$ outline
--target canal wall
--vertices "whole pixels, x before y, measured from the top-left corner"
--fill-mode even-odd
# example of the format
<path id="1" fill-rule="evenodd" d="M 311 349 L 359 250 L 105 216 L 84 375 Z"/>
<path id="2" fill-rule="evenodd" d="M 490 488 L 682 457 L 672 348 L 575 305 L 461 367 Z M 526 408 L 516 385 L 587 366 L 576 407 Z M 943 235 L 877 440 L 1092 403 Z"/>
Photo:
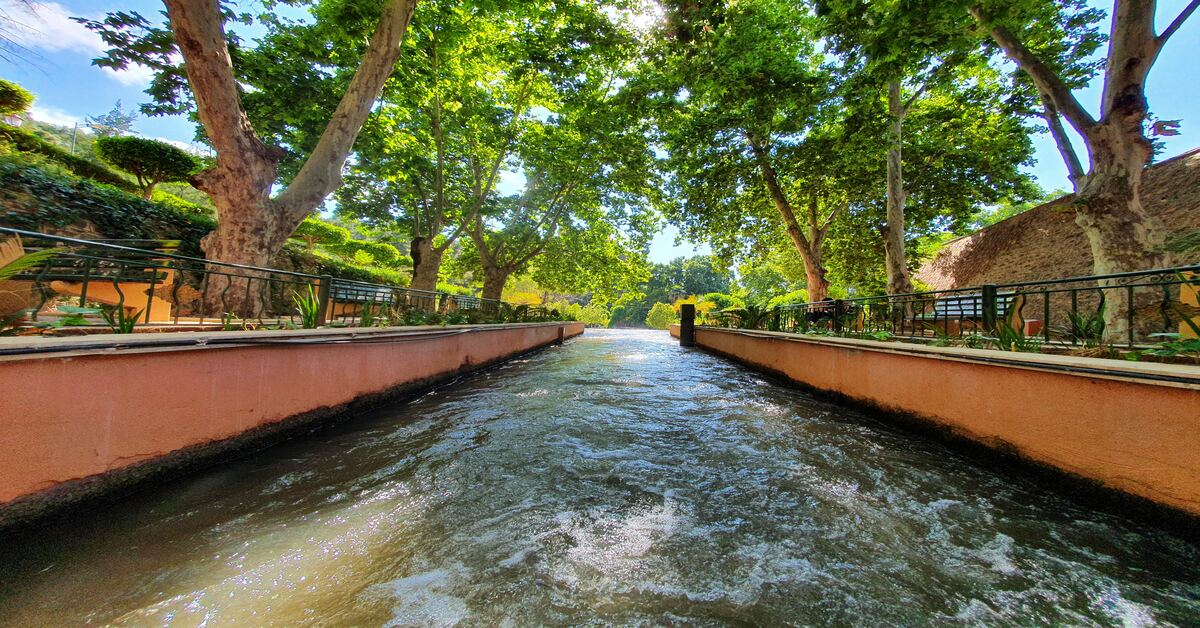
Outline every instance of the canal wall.
<path id="1" fill-rule="evenodd" d="M 1114 491 L 1158 519 L 1169 519 L 1196 530 L 1200 515 L 1200 367 L 925 346 L 917 344 L 836 338 L 818 338 L 779 333 L 696 327 L 696 346 L 815 390 L 884 412 L 887 416 L 1050 469 L 1080 481 L 1076 486 L 1098 488 L 1111 497 Z M 678 337 L 678 325 L 670 331 Z"/>
<path id="2" fill-rule="evenodd" d="M 86 336 L 65 338 L 0 338 L 0 518 L 1 527 L 98 496 L 112 495 L 147 480 L 209 464 L 220 458 L 241 453 L 367 407 L 583 333 L 583 323 L 528 324 L 418 328 L 290 330 Z"/>

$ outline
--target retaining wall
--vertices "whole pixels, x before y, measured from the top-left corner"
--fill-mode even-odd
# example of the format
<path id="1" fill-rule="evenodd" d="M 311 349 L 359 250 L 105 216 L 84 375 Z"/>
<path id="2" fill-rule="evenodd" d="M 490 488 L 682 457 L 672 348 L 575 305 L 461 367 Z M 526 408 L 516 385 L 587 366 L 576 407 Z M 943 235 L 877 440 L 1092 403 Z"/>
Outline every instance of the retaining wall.
<path id="1" fill-rule="evenodd" d="M 581 322 L 462 327 L 150 334 L 61 338 L 0 338 L 0 526 L 173 469 L 180 469 L 248 445 L 261 446 L 263 439 L 282 437 L 286 431 L 324 421 L 355 407 L 395 396 L 584 333 Z"/>
<path id="2" fill-rule="evenodd" d="M 982 445 L 1048 467 L 1180 513 L 1192 526 L 1200 515 L 1200 367 L 1061 356 L 1025 354 L 836 338 L 815 338 L 788 334 L 696 327 L 697 346 L 804 385 L 905 418 L 911 418 Z"/>

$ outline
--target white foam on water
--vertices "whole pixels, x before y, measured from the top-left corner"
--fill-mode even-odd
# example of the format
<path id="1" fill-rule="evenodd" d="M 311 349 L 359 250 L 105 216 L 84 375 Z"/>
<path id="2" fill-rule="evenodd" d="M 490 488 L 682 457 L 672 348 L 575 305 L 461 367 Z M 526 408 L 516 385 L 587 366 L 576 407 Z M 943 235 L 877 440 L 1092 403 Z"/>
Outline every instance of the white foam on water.
<path id="1" fill-rule="evenodd" d="M 393 617 L 387 622 L 387 626 L 415 626 L 448 627 L 457 625 L 470 617 L 470 612 L 466 600 L 453 594 L 453 589 L 464 569 L 460 563 L 447 568 L 435 569 L 392 581 L 375 587 L 387 591 L 394 601 Z"/>

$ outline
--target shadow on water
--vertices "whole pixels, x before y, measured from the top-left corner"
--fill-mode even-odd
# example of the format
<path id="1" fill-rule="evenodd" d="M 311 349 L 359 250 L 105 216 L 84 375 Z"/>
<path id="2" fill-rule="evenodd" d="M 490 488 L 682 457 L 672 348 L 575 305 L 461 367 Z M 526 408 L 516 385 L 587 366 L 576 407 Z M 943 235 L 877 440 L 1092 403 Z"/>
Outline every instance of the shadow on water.
<path id="1" fill-rule="evenodd" d="M 584 337 L 357 419 L 136 496 L 86 518 L 81 515 L 0 547 L 0 623 L 35 626 L 86 623 L 216 625 L 371 624 L 407 625 L 621 623 L 637 624 L 1056 623 L 1117 625 L 1200 622 L 1200 554 L 1195 546 L 970 461 L 939 444 L 907 435 L 872 418 L 768 381 L 751 371 L 701 352 L 682 350 L 661 331 L 590 331 Z"/>

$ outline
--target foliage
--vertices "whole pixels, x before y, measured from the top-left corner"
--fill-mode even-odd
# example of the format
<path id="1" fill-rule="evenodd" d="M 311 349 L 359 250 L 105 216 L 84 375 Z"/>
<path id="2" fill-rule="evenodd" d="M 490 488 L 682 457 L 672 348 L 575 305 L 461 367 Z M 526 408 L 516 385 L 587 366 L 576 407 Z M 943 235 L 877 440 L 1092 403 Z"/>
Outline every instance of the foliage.
<path id="1" fill-rule="evenodd" d="M 399 268 L 411 264 L 410 260 L 391 244 L 358 240 L 348 240 L 340 243 L 328 243 L 324 245 L 325 250 L 355 261 L 363 265 L 377 265 L 389 268 Z"/>
<path id="2" fill-rule="evenodd" d="M 34 100 L 34 96 L 22 87 L 12 82 L 0 78 L 0 115 L 8 115 L 20 113 L 26 111 L 32 104 Z"/>
<path id="3" fill-rule="evenodd" d="M 172 207 L 144 200 L 113 187 L 49 173 L 44 170 L 9 160 L 0 160 L 0 224 L 31 231 L 52 232 L 75 226 L 90 225 L 107 239 L 176 239 L 180 241 L 180 254 L 201 257 L 200 239 L 216 226 L 211 218 L 191 213 L 183 213 Z"/>
<path id="4" fill-rule="evenodd" d="M 205 217 L 216 220 L 215 210 L 213 208 L 190 202 L 174 194 L 165 191 L 161 190 L 155 190 L 150 200 L 154 203 L 168 207 L 182 214 L 190 214 Z"/>
<path id="5" fill-rule="evenodd" d="M 292 300 L 301 318 L 301 324 L 304 329 L 317 329 L 321 316 L 321 304 L 319 299 L 316 294 L 313 286 L 310 283 L 305 291 L 293 291 Z"/>
<path id="6" fill-rule="evenodd" d="M 344 227 L 330 223 L 310 215 L 303 221 L 291 236 L 306 241 L 310 250 L 312 249 L 314 244 L 336 245 L 345 243 L 351 239 L 350 231 Z"/>
<path id="7" fill-rule="evenodd" d="M 110 307 L 100 309 L 101 316 L 114 334 L 132 334 L 140 317 L 143 313 L 143 310 L 138 310 L 130 314 L 125 308 L 119 307 Z"/>
<path id="8" fill-rule="evenodd" d="M 9 145 L 16 151 L 44 156 L 61 165 L 75 175 L 120 188 L 127 191 L 134 191 L 138 188 L 120 175 L 104 166 L 74 155 L 30 132 L 0 123 L 0 143 Z"/>
<path id="9" fill-rule="evenodd" d="M 645 322 L 646 326 L 655 329 L 667 329 L 677 321 L 675 310 L 670 304 L 658 302 L 654 304 L 650 309 L 646 317 Z"/>
<path id="10" fill-rule="evenodd" d="M 583 323 L 589 327 L 596 327 L 603 328 L 609 326 L 610 316 L 610 311 L 602 305 L 592 303 L 583 307 L 578 313 L 574 315 L 576 320 Z"/>
<path id="11" fill-rule="evenodd" d="M 1096 347 L 1103 344 L 1105 336 L 1105 304 L 1102 302 L 1098 310 L 1093 313 L 1073 311 L 1067 313 L 1068 323 L 1058 330 L 1059 335 L 1073 343 L 1081 344 L 1086 348 Z"/>
<path id="12" fill-rule="evenodd" d="M 198 160 L 184 150 L 164 142 L 131 136 L 102 136 L 95 141 L 96 153 L 106 162 L 135 176 L 146 200 L 152 198 L 154 187 L 161 183 L 171 181 L 185 181 L 199 166 Z"/>
<path id="13" fill-rule="evenodd" d="M 16 275 L 39 266 L 56 254 L 51 248 L 45 250 L 27 253 L 18 258 L 11 260 L 3 266 L 0 266 L 0 282 L 6 281 Z M 0 312 L 0 336 L 12 335 L 16 331 L 18 322 L 22 320 L 27 313 L 24 309 L 16 312 Z"/>
<path id="14" fill-rule="evenodd" d="M 134 110 L 127 111 L 123 110 L 121 101 L 117 100 L 109 112 L 95 116 L 90 116 L 85 119 L 89 128 L 93 130 L 96 135 L 102 138 L 130 135 L 133 124 L 138 118 L 138 113 Z"/>
<path id="15" fill-rule="evenodd" d="M 775 308 L 786 305 L 792 305 L 808 303 L 808 295 L 806 289 L 800 289 L 770 299 L 767 303 L 767 307 L 771 308 Z"/>
<path id="16" fill-rule="evenodd" d="M 992 336 L 985 337 L 993 348 L 1003 351 L 1041 353 L 1042 340 L 1036 336 L 1026 336 L 1022 328 L 1013 325 L 1007 320 L 998 320 Z"/>
<path id="17" fill-rule="evenodd" d="M 699 302 L 702 303 L 712 304 L 710 310 L 722 311 L 731 308 L 738 308 L 743 306 L 742 300 L 731 295 L 718 292 L 710 292 L 700 297 Z"/>
<path id="18" fill-rule="evenodd" d="M 744 329 L 763 329 L 768 323 L 769 319 L 774 316 L 775 311 L 763 305 L 748 304 L 740 308 L 734 308 L 723 312 L 732 316 L 737 327 Z"/>

